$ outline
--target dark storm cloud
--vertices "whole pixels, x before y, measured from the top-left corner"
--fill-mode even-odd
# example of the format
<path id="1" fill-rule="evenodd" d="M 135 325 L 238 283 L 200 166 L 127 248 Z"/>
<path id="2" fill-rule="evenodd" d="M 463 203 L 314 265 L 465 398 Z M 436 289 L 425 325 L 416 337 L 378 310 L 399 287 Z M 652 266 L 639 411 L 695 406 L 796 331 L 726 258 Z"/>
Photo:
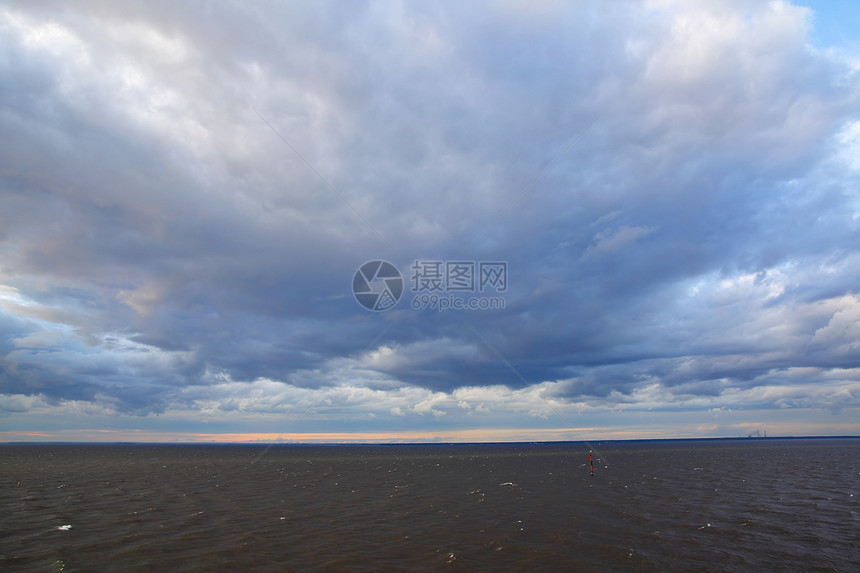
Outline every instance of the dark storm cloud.
<path id="1" fill-rule="evenodd" d="M 89 5 L 10 3 L 2 13 L 0 116 L 0 283 L 8 286 L 3 324 L 2 393 L 99 402 L 106 408 L 138 414 L 163 411 L 190 387 L 268 379 L 314 390 L 357 380 L 371 388 L 414 386 L 449 393 L 458 388 L 558 381 L 555 397 L 617 399 L 655 382 L 680 395 L 714 396 L 730 389 L 789 383 L 778 372 L 810 366 L 822 373 L 858 367 L 851 323 L 857 315 L 857 171 L 838 156 L 840 141 L 856 147 L 857 77 L 851 66 L 807 46 L 807 17 L 789 4 L 695 2 L 652 10 L 640 3 L 531 9 L 513 4 L 317 4 L 95 3 Z M 411 311 L 409 291 L 394 312 L 366 314 L 348 292 L 356 267 L 376 257 L 393 261 L 407 277 L 413 260 L 506 260 L 511 282 L 504 311 L 435 313 Z M 46 352 L 35 333 L 59 330 L 65 334 Z"/>

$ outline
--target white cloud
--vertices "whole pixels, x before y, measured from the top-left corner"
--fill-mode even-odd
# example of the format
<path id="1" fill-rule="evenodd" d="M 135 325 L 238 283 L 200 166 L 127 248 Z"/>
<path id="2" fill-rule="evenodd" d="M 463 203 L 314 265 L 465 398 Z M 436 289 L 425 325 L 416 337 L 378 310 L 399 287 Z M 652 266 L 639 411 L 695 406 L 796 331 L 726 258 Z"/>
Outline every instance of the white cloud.
<path id="1" fill-rule="evenodd" d="M 15 338 L 11 341 L 13 345 L 19 348 L 44 348 L 56 346 L 63 336 L 63 333 L 54 331 L 42 331 L 30 333 L 26 336 L 19 338 Z"/>
<path id="2" fill-rule="evenodd" d="M 0 394 L 0 416 L 13 412 L 28 412 L 35 409 L 44 408 L 48 406 L 45 400 L 45 396 L 41 394 L 30 395 L 20 394 Z"/>

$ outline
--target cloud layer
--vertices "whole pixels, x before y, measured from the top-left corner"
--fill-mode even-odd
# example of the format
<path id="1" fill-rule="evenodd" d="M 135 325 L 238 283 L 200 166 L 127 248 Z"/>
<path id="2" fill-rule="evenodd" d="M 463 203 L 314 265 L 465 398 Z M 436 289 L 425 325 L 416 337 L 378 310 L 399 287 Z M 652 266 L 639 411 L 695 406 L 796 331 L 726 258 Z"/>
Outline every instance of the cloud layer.
<path id="1" fill-rule="evenodd" d="M 616 2 L 609 6 L 503 3 L 370 4 L 44 3 L 10 2 L 0 9 L 0 336 L 0 417 L 9 430 L 65 429 L 50 417 L 66 416 L 67 428 L 130 428 L 177 432 L 217 426 L 220 432 L 457 430 L 573 426 L 640 427 L 642 411 L 667 434 L 746 433 L 744 424 L 805 421 L 824 433 L 855 433 L 860 394 L 860 162 L 860 90 L 857 53 L 812 43 L 814 12 L 788 2 Z M 356 303 L 349 288 L 356 268 L 376 258 L 393 262 L 407 279 L 413 261 L 505 261 L 510 275 L 503 309 L 436 312 L 412 309 L 410 290 L 393 310 L 371 314 Z M 672 415 L 727 411 L 755 412 L 728 425 L 691 430 Z"/>

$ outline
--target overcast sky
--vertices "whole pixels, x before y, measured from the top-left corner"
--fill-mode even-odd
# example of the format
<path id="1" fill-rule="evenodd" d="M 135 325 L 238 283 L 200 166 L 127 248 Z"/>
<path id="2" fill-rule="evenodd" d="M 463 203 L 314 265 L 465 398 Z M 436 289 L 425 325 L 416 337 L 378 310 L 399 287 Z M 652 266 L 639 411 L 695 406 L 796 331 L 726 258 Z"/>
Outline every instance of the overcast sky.
<path id="1" fill-rule="evenodd" d="M 853 2 L 675 1 L 606 2 L 4 2 L 0 15 L 0 440 L 245 441 L 472 441 L 734 436 L 860 434 L 860 9 Z M 376 294 L 397 280 L 354 276 L 364 262 L 386 260 L 402 275 L 403 291 L 394 307 L 367 311 L 352 290 L 365 284 Z M 507 281 L 479 285 L 481 262 L 505 269 Z M 445 274 L 474 262 L 472 291 Z M 435 267 L 445 275 L 435 291 L 416 287 Z M 494 307 L 438 310 L 440 299 Z"/>

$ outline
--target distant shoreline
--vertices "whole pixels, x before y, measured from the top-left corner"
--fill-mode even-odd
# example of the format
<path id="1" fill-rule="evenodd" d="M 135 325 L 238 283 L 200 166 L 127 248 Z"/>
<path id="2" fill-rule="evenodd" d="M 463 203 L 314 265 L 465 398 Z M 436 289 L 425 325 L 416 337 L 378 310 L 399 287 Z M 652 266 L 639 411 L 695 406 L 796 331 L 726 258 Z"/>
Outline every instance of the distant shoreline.
<path id="1" fill-rule="evenodd" d="M 306 447 L 359 447 L 378 446 L 382 447 L 401 446 L 487 446 L 534 445 L 597 444 L 601 445 L 635 443 L 680 442 L 715 442 L 720 441 L 743 442 L 753 442 L 799 440 L 827 440 L 860 439 L 860 435 L 840 435 L 836 436 L 780 436 L 758 437 L 712 437 L 690 438 L 659 438 L 590 440 L 538 441 L 482 442 L 216 442 L 150 442 L 142 441 L 138 442 L 120 441 L 116 442 L 54 441 L 20 441 L 0 442 L 0 446 L 72 446 L 76 445 L 97 446 L 256 446 L 262 447 L 281 446 Z"/>

